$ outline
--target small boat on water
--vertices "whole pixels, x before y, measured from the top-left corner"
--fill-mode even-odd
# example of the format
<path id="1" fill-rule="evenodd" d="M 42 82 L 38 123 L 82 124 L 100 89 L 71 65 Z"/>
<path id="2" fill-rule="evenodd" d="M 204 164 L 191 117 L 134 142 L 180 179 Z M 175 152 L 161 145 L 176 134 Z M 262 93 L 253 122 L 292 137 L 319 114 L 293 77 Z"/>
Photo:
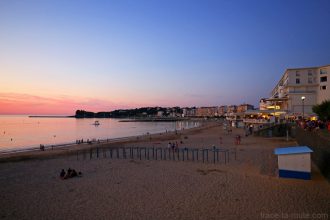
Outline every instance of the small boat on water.
<path id="1" fill-rule="evenodd" d="M 95 121 L 92 125 L 99 126 L 100 125 L 99 121 Z"/>

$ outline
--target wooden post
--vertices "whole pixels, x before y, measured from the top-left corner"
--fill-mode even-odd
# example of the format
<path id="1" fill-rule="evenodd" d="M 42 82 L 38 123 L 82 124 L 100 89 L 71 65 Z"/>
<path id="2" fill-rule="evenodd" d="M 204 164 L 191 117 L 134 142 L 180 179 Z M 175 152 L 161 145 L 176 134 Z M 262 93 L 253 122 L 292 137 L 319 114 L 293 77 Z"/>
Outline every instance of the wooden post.
<path id="1" fill-rule="evenodd" d="M 202 150 L 203 160 L 203 164 L 205 162 L 204 159 L 204 150 Z"/>
<path id="2" fill-rule="evenodd" d="M 90 148 L 90 159 L 92 159 L 92 155 L 93 151 L 92 153 L 92 148 Z"/>
<path id="3" fill-rule="evenodd" d="M 213 161 L 215 165 L 216 157 L 216 151 L 215 153 L 216 150 L 214 145 L 213 148 Z"/>
<path id="4" fill-rule="evenodd" d="M 208 162 L 209 161 L 208 158 L 208 154 L 209 150 L 207 149 L 206 148 L 207 161 Z"/>
<path id="5" fill-rule="evenodd" d="M 96 149 L 97 158 L 99 158 L 99 148 Z"/>

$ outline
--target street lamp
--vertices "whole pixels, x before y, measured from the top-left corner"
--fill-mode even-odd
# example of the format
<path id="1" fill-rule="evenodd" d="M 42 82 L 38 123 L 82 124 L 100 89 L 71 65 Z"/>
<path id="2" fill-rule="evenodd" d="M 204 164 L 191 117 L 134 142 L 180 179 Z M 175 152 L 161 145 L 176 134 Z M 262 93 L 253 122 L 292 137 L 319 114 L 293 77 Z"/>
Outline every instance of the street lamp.
<path id="1" fill-rule="evenodd" d="M 306 97 L 304 96 L 301 97 L 302 103 L 302 114 L 304 120 L 304 101 Z"/>

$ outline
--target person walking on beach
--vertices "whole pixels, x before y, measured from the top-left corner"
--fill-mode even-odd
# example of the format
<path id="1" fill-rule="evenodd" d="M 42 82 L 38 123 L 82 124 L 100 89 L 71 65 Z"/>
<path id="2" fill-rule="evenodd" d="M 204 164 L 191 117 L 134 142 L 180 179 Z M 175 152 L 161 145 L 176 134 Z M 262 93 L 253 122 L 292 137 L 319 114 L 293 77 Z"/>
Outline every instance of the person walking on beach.
<path id="1" fill-rule="evenodd" d="M 253 126 L 252 123 L 249 127 L 249 132 L 251 136 L 253 132 Z"/>
<path id="2" fill-rule="evenodd" d="M 62 171 L 60 173 L 60 178 L 63 179 L 65 178 L 66 174 L 66 173 L 63 168 Z"/>
<path id="3" fill-rule="evenodd" d="M 241 136 L 240 135 L 236 135 L 235 138 L 235 143 L 236 145 L 240 145 L 241 141 Z"/>
<path id="4" fill-rule="evenodd" d="M 171 144 L 171 147 L 173 151 L 175 150 L 175 146 L 174 142 L 169 144 Z"/>
<path id="5" fill-rule="evenodd" d="M 249 136 L 249 132 L 250 134 L 249 129 L 249 125 L 245 126 L 244 132 L 245 130 L 245 135 L 246 137 Z"/>
<path id="6" fill-rule="evenodd" d="M 179 147 L 178 149 L 178 143 L 176 141 L 175 147 L 175 151 L 178 151 Z"/>

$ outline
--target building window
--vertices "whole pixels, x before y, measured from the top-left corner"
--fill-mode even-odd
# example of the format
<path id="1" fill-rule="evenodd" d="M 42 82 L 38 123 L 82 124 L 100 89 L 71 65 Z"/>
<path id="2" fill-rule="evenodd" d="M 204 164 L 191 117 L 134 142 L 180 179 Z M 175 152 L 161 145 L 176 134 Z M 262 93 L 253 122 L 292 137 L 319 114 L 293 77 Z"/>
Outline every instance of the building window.
<path id="1" fill-rule="evenodd" d="M 312 75 L 312 70 L 308 70 L 308 76 L 312 76 L 313 74 Z"/>
<path id="2" fill-rule="evenodd" d="M 323 74 L 327 74 L 327 71 L 323 69 L 320 69 L 320 74 L 322 75 Z"/>
<path id="3" fill-rule="evenodd" d="M 326 86 L 320 86 L 320 90 L 326 90 Z"/>
<path id="4" fill-rule="evenodd" d="M 308 83 L 311 84 L 313 83 L 313 80 L 310 76 L 308 79 Z"/>
<path id="5" fill-rule="evenodd" d="M 322 76 L 324 77 L 320 77 L 320 82 L 327 82 L 327 76 Z"/>
<path id="6" fill-rule="evenodd" d="M 296 78 L 296 84 L 300 84 L 300 78 Z"/>
<path id="7" fill-rule="evenodd" d="M 296 71 L 296 76 L 298 76 L 299 78 L 300 74 L 299 71 Z"/>

